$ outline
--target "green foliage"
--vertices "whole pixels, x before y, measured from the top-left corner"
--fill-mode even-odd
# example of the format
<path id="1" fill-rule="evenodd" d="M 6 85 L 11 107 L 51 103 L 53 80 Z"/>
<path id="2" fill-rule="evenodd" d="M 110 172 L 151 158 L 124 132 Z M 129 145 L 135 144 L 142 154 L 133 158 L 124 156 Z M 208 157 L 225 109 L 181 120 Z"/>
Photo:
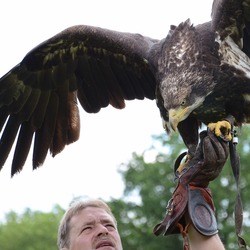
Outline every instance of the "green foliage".
<path id="1" fill-rule="evenodd" d="M 30 250 L 58 250 L 56 243 L 57 239 L 57 235 L 58 225 L 61 218 L 64 212 L 60 206 L 55 206 L 52 212 L 46 213 L 38 211 L 32 211 L 27 208 L 23 214 L 19 215 L 13 211 L 9 212 L 6 216 L 6 221 L 0 224 L 0 249 L 9 250 L 21 249 Z"/>

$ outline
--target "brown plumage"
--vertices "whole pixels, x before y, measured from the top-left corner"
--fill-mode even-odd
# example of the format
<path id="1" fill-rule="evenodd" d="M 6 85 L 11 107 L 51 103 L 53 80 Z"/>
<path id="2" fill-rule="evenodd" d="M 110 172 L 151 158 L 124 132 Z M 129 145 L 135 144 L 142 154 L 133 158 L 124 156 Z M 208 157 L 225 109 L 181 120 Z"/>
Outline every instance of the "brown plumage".
<path id="1" fill-rule="evenodd" d="M 201 122 L 206 123 L 218 121 L 229 114 L 235 116 L 237 124 L 249 122 L 250 116 L 249 96 L 250 92 L 250 0 L 215 0 L 213 4 L 211 21 L 194 27 L 188 20 L 177 26 L 171 26 L 168 36 L 160 41 L 137 34 L 125 33 L 94 27 L 81 25 L 70 27 L 39 45 L 29 52 L 21 62 L 0 79 L 0 127 L 2 131 L 0 145 L 0 168 L 4 165 L 16 137 L 18 138 L 12 165 L 12 175 L 21 170 L 28 154 L 34 136 L 33 165 L 34 169 L 43 163 L 49 149 L 53 156 L 61 152 L 66 145 L 78 140 L 80 128 L 80 120 L 78 108 L 78 101 L 86 112 L 95 113 L 109 105 L 122 110 L 125 106 L 125 100 L 144 99 L 156 99 L 167 132 L 177 128 L 190 151 L 194 150 L 198 141 L 198 127 Z"/>

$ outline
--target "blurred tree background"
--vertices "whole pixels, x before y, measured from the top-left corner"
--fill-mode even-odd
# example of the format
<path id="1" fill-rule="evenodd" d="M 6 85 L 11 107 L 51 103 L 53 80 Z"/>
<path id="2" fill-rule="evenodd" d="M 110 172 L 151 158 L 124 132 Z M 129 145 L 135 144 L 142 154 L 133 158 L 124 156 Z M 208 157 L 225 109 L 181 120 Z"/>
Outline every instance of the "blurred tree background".
<path id="1" fill-rule="evenodd" d="M 38 211 L 31 211 L 30 209 L 26 209 L 24 213 L 20 215 L 13 211 L 10 212 L 6 215 L 5 222 L 0 223 L 0 250 L 15 250 L 19 249 L 28 250 L 58 250 L 56 243 L 57 237 L 58 224 L 65 210 L 58 205 L 53 208 L 52 212 L 47 213 Z"/>
<path id="2" fill-rule="evenodd" d="M 153 143 L 151 148 L 145 150 L 142 155 L 134 153 L 131 160 L 127 163 L 120 166 L 119 171 L 123 178 L 125 185 L 124 196 L 117 200 L 113 199 L 109 203 L 118 221 L 119 229 L 122 238 L 124 249 L 137 250 L 167 249 L 182 250 L 182 239 L 179 235 L 163 236 L 154 236 L 152 232 L 154 226 L 163 219 L 167 202 L 170 198 L 173 191 L 177 183 L 174 182 L 173 165 L 176 157 L 186 149 L 177 133 L 169 137 L 164 134 L 153 137 Z M 47 213 L 27 209 L 24 213 L 19 215 L 13 211 L 9 212 L 6 216 L 5 221 L 0 222 L 0 249 L 9 250 L 23 249 L 28 250 L 56 250 L 57 227 L 64 211 L 58 204 L 51 212 Z M 227 163 L 219 177 L 210 184 L 213 194 L 219 228 L 219 234 L 225 245 L 226 249 L 238 249 L 237 240 L 235 235 L 234 218 L 234 209 L 236 193 L 236 187 L 230 164 Z M 239 136 L 239 142 L 238 149 L 241 159 L 241 174 L 240 183 L 242 199 L 244 210 L 244 222 L 242 235 L 250 245 L 250 201 L 249 197 L 250 187 L 250 172 L 248 169 L 248 165 L 250 150 L 250 138 L 246 135 L 250 135 L 250 128 L 245 126 Z"/>

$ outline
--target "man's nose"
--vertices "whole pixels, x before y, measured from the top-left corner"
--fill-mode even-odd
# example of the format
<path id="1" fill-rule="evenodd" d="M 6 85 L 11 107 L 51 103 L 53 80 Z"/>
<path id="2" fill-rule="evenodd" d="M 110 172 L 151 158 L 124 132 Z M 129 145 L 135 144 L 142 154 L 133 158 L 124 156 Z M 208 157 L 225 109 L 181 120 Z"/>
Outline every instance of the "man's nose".
<path id="1" fill-rule="evenodd" d="M 108 230 L 105 226 L 100 224 L 100 226 L 99 224 L 97 231 L 98 229 L 98 235 L 107 234 L 108 234 L 109 231 Z"/>

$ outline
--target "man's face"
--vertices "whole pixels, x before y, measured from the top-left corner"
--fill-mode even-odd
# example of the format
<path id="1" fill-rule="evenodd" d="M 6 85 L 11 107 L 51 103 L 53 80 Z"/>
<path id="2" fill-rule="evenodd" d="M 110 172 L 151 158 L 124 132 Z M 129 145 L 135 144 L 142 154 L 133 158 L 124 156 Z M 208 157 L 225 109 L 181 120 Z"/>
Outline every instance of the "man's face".
<path id="1" fill-rule="evenodd" d="M 92 207 L 88 207 L 80 211 L 71 218 L 70 225 L 70 245 L 69 250 L 96 250 L 94 249 L 103 250 L 122 250 L 122 245 L 120 237 L 113 218 L 106 211 L 101 208 Z"/>

